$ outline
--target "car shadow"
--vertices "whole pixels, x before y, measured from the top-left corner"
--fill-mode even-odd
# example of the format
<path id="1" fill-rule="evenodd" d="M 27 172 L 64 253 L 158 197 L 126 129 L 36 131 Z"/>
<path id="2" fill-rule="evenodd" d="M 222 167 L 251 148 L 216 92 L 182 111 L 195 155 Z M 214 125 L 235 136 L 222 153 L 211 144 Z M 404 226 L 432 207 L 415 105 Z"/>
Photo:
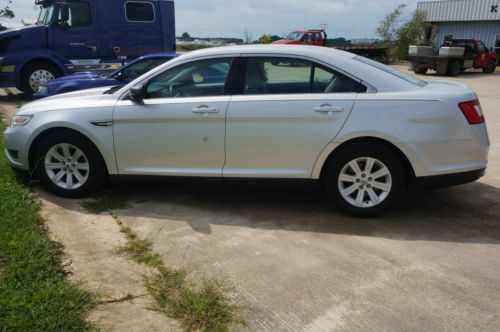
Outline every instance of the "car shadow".
<path id="1" fill-rule="evenodd" d="M 324 197 L 319 189 L 309 188 L 269 188 L 241 186 L 197 186 L 193 185 L 143 186 L 119 186 L 111 189 L 111 195 L 126 195 L 131 207 L 117 211 L 118 215 L 133 218 L 150 218 L 167 223 L 173 220 L 186 222 L 195 232 L 211 235 L 211 225 L 223 225 L 268 230 L 279 230 L 376 237 L 394 240 L 500 244 L 500 189 L 480 182 L 467 185 L 424 192 L 410 193 L 403 198 L 399 205 L 378 218 L 368 219 L 361 219 L 349 217 L 336 210 Z M 63 207 L 71 208 L 72 201 L 45 194 L 44 198 Z"/>

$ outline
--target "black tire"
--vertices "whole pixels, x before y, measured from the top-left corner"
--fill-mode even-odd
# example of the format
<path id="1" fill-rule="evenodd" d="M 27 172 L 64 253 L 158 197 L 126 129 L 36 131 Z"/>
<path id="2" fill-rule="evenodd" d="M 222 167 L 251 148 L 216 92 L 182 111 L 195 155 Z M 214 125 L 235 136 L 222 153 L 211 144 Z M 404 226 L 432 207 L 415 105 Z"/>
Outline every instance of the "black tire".
<path id="1" fill-rule="evenodd" d="M 459 75 L 463 68 L 462 64 L 458 61 L 453 61 L 448 64 L 447 74 L 450 76 L 455 76 Z"/>
<path id="2" fill-rule="evenodd" d="M 374 217 L 379 215 L 398 202 L 402 196 L 405 190 L 405 174 L 403 168 L 402 163 L 396 154 L 392 152 L 389 148 L 382 144 L 374 142 L 359 142 L 346 146 L 334 154 L 327 163 L 324 173 L 323 182 L 325 192 L 327 196 L 339 209 L 348 214 L 355 217 L 366 218 Z M 369 207 L 358 207 L 350 203 L 342 196 L 339 186 L 339 177 L 343 169 L 352 161 L 364 157 L 372 158 L 378 160 L 386 166 L 390 173 L 392 184 L 390 191 L 382 202 L 377 205 Z M 359 184 L 352 184 L 357 187 Z M 357 194 L 357 190 L 353 193 Z"/>
<path id="3" fill-rule="evenodd" d="M 484 73 L 486 73 L 490 74 L 494 72 L 495 72 L 496 68 L 496 64 L 494 61 L 490 63 L 489 66 L 482 69 Z"/>
<path id="4" fill-rule="evenodd" d="M 414 70 L 415 73 L 418 74 L 424 75 L 428 72 L 428 68 L 426 67 L 421 67 L 419 68 Z"/>
<path id="5" fill-rule="evenodd" d="M 73 198 L 82 197 L 99 189 L 103 184 L 106 178 L 106 167 L 96 147 L 84 136 L 74 132 L 62 130 L 48 135 L 40 142 L 35 151 L 34 162 L 35 172 L 38 178 L 49 190 L 58 195 L 65 197 Z M 88 163 L 88 176 L 86 181 L 79 187 L 75 189 L 68 189 L 62 188 L 56 184 L 50 179 L 45 166 L 45 159 L 50 149 L 59 144 L 68 144 L 77 148 L 82 151 Z"/>
<path id="6" fill-rule="evenodd" d="M 32 74 L 36 72 L 41 70 L 46 71 L 52 74 L 56 78 L 61 77 L 62 73 L 60 69 L 55 65 L 49 62 L 43 61 L 33 62 L 28 64 L 23 68 L 21 76 L 21 85 L 20 89 L 26 96 L 31 97 L 35 92 L 31 86 L 30 82 L 30 78 Z"/>

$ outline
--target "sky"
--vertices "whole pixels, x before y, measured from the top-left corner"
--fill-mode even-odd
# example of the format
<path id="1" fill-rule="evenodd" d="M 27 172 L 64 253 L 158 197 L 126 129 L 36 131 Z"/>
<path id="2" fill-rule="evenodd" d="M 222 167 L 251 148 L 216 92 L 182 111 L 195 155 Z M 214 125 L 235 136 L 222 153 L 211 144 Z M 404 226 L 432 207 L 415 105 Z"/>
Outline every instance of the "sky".
<path id="1" fill-rule="evenodd" d="M 338 37 L 355 38 L 376 38 L 376 27 L 385 15 L 402 3 L 408 4 L 406 15 L 410 14 L 416 7 L 417 0 L 316 0 L 312 1 L 302 0 L 176 0 L 176 31 L 178 36 L 187 31 L 193 36 L 202 37 L 227 37 L 244 38 L 245 29 L 252 33 L 253 39 L 257 39 L 265 33 L 283 36 L 296 29 L 309 28 L 317 28 L 323 23 L 327 23 L 327 31 L 330 38 Z M 13 0 L 10 6 L 14 11 L 17 17 L 9 23 L 19 23 L 22 18 L 36 19 L 39 10 L 34 6 L 34 0 Z"/>

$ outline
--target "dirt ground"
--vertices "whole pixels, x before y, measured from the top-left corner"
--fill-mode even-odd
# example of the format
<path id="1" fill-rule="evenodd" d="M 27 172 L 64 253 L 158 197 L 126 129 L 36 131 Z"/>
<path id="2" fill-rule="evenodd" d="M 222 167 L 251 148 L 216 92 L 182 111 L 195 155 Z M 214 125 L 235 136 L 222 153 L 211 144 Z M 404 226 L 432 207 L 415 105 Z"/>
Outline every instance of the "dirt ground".
<path id="1" fill-rule="evenodd" d="M 310 189 L 186 186 L 144 186 L 113 189 L 129 194 L 130 207 L 116 212 L 122 221 L 140 235 L 153 241 L 155 250 L 172 266 L 189 268 L 196 277 L 216 276 L 234 286 L 236 300 L 248 325 L 245 329 L 252 331 L 349 331 L 372 330 L 405 331 L 500 331 L 500 71 L 492 75 L 470 72 L 453 79 L 467 84 L 478 93 L 486 115 L 492 146 L 487 175 L 476 183 L 406 196 L 401 205 L 381 218 L 370 220 L 353 219 L 342 215 L 328 205 L 318 191 Z M 112 252 L 124 240 L 112 218 L 106 215 L 90 215 L 81 209 L 78 201 L 57 198 L 40 190 L 46 219 L 53 236 L 64 244 L 76 279 L 85 280 L 89 288 L 103 292 L 111 298 L 118 298 L 129 293 L 140 296 L 145 293 L 140 276 L 148 271 Z M 126 331 L 153 330 L 178 330 L 177 323 L 147 309 L 151 301 L 146 296 L 130 302 L 101 306 L 91 317 L 106 330 Z M 15 113 L 17 97 L 0 96 L 0 105 L 5 113 Z M 450 79 L 427 74 L 424 79 Z"/>

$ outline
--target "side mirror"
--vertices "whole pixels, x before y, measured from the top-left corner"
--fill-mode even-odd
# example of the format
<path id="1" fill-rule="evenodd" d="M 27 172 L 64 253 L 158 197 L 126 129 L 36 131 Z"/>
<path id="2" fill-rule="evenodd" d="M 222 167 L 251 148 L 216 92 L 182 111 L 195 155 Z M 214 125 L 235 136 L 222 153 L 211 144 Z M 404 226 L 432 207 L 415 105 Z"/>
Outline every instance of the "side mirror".
<path id="1" fill-rule="evenodd" d="M 132 101 L 140 102 L 141 100 L 142 102 L 145 97 L 145 90 L 143 85 L 133 86 L 129 91 L 129 96 Z"/>

